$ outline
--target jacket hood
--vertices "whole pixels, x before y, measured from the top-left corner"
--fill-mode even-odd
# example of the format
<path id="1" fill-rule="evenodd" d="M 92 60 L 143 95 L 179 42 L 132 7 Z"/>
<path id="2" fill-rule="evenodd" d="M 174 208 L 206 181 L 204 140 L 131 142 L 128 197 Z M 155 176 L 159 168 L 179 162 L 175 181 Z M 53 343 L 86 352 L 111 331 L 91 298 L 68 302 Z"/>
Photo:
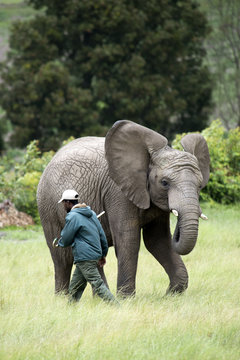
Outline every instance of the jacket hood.
<path id="1" fill-rule="evenodd" d="M 90 207 L 82 204 L 78 204 L 74 206 L 71 211 L 76 212 L 89 218 L 93 215 L 93 213 Z"/>

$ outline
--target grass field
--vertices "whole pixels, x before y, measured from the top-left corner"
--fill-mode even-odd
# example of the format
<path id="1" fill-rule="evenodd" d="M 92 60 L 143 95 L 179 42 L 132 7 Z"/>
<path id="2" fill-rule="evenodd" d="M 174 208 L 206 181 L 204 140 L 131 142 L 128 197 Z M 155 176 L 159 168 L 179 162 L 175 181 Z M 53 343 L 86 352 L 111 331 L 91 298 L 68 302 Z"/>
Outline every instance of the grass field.
<path id="1" fill-rule="evenodd" d="M 103 303 L 99 300 L 92 298 L 90 286 L 88 286 L 80 303 L 76 305 L 68 305 L 66 297 L 53 295 L 53 268 L 48 248 L 43 239 L 41 227 L 19 230 L 10 229 L 1 231 L 0 250 L 0 359 L 38 360 L 71 359 L 114 359 L 181 360 L 240 359 L 240 284 L 239 280 L 240 244 L 239 207 L 218 207 L 202 204 L 203 211 L 210 217 L 208 222 L 201 221 L 198 243 L 192 253 L 184 257 L 190 279 L 189 287 L 184 295 L 163 297 L 169 281 L 162 268 L 146 250 L 142 244 L 140 253 L 137 280 L 137 294 L 135 298 L 122 301 L 120 308 Z M 116 261 L 113 249 L 110 249 L 107 264 L 105 269 L 111 290 L 115 293 L 116 283 Z"/>

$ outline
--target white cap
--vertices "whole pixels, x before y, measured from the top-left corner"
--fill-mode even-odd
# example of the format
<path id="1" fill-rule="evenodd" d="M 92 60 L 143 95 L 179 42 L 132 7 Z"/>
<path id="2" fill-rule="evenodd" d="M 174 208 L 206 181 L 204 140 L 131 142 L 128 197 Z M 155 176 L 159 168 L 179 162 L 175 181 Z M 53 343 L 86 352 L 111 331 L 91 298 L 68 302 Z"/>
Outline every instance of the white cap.
<path id="1" fill-rule="evenodd" d="M 78 200 L 79 195 L 75 190 L 69 189 L 64 191 L 61 198 L 58 202 L 59 203 L 60 203 L 64 200 Z"/>

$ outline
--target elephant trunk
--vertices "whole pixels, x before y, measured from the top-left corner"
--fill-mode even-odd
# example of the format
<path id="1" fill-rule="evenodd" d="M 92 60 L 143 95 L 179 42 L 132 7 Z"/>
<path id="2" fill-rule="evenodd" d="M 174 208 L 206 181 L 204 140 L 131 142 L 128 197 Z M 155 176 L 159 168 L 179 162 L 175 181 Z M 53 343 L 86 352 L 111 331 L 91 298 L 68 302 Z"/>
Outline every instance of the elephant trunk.
<path id="1" fill-rule="evenodd" d="M 186 255 L 192 251 L 196 243 L 198 235 L 199 215 L 199 203 L 197 199 L 189 198 L 185 198 L 180 207 L 175 208 L 178 220 L 176 226 L 172 239 L 172 246 L 175 252 L 181 255 Z M 173 206 L 171 209 L 174 210 Z"/>

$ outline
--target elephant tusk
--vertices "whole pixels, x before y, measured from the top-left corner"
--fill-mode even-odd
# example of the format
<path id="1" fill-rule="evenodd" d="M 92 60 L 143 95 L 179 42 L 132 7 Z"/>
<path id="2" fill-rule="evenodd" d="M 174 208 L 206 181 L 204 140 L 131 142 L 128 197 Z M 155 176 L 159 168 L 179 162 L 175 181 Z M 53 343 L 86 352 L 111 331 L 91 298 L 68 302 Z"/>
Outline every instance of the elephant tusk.
<path id="1" fill-rule="evenodd" d="M 208 217 L 204 214 L 203 213 L 199 216 L 204 220 L 208 220 Z"/>
<path id="2" fill-rule="evenodd" d="M 173 209 L 172 212 L 177 218 L 178 216 L 178 211 Z"/>

